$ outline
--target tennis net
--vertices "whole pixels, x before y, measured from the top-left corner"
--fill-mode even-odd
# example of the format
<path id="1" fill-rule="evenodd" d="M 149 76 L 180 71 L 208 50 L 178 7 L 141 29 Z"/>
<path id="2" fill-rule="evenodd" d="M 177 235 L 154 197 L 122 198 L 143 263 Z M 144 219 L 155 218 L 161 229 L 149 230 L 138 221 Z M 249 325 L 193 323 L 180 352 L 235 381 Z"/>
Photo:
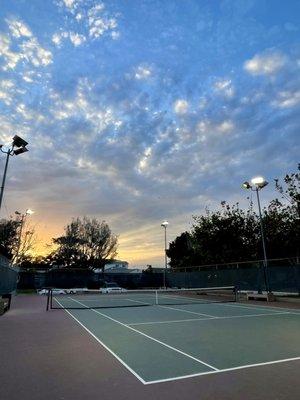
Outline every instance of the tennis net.
<path id="1" fill-rule="evenodd" d="M 112 292 L 104 293 L 100 290 L 80 289 L 60 289 L 48 288 L 47 309 L 87 309 L 106 308 L 129 307 L 134 307 L 158 305 L 183 305 L 207 303 L 226 302 L 232 302 L 237 300 L 237 292 L 234 286 L 229 286 L 225 287 L 196 288 L 188 289 L 160 289 L 154 290 L 150 289 L 132 290 L 126 290 L 124 289 L 120 292 Z"/>

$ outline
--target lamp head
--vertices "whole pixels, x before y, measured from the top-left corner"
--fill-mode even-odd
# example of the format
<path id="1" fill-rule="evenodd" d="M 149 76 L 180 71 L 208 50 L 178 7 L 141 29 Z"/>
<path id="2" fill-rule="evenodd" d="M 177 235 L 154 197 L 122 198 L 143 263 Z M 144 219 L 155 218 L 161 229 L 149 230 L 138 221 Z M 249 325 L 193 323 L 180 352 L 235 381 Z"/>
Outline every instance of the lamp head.
<path id="1" fill-rule="evenodd" d="M 251 189 L 251 186 L 249 182 L 247 181 L 246 181 L 242 184 L 242 188 L 247 189 Z"/>
<path id="2" fill-rule="evenodd" d="M 251 179 L 251 181 L 252 185 L 256 186 L 258 189 L 262 189 L 264 187 L 268 185 L 268 183 L 263 177 L 259 176 L 257 177 L 255 177 Z"/>
<path id="3" fill-rule="evenodd" d="M 25 140 L 20 137 L 16 135 L 13 138 L 13 146 L 17 147 L 19 148 L 24 147 L 29 143 L 25 141 Z"/>
<path id="4" fill-rule="evenodd" d="M 15 155 L 18 155 L 29 151 L 25 146 L 23 147 L 21 147 L 13 151 L 14 156 Z"/>
<path id="5" fill-rule="evenodd" d="M 169 225 L 168 221 L 165 221 L 161 223 L 161 226 L 165 228 Z"/>
<path id="6" fill-rule="evenodd" d="M 27 209 L 26 211 L 26 215 L 30 215 L 34 214 L 34 211 L 30 209 Z"/>

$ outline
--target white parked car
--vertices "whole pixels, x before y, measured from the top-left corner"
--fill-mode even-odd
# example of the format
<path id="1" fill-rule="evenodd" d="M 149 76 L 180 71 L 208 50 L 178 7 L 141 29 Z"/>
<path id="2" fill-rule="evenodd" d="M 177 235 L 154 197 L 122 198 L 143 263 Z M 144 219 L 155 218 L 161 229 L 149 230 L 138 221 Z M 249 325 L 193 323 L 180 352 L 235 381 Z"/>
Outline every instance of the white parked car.
<path id="1" fill-rule="evenodd" d="M 127 291 L 127 290 L 118 286 L 114 283 L 107 283 L 105 287 L 100 289 L 101 293 L 107 294 L 110 293 L 122 293 Z"/>
<path id="2" fill-rule="evenodd" d="M 63 289 L 52 289 L 52 294 L 56 294 L 54 295 L 61 294 L 66 294 L 66 291 Z M 39 295 L 47 295 L 49 291 L 48 289 L 42 289 L 37 291 Z"/>

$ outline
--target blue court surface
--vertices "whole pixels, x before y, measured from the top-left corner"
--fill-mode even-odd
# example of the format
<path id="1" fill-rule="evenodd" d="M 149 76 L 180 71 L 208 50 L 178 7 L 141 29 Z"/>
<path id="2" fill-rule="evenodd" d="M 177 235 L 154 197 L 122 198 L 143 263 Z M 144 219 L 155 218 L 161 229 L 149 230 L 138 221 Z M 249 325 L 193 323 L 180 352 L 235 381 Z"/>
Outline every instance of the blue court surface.
<path id="1" fill-rule="evenodd" d="M 289 362 L 300 359 L 300 310 L 272 307 L 266 305 L 253 305 L 245 303 L 219 303 L 193 304 L 155 305 L 144 307 L 128 307 L 97 309 L 70 309 L 50 312 L 66 312 L 85 330 L 87 335 L 92 335 L 95 340 L 115 357 L 141 382 L 145 385 L 210 374 L 217 374 L 235 369 L 258 368 L 263 365 Z"/>

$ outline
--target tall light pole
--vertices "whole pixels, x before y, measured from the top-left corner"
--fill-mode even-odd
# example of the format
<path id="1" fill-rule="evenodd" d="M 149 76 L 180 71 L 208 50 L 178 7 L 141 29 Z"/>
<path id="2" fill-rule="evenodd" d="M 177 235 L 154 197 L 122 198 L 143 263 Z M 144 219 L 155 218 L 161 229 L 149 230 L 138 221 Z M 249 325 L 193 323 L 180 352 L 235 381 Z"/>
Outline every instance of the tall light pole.
<path id="1" fill-rule="evenodd" d="M 6 154 L 6 158 L 4 170 L 1 187 L 0 196 L 0 211 L 1 209 L 2 203 L 4 190 L 9 159 L 10 156 L 18 155 L 28 151 L 27 147 L 26 149 L 27 142 L 19 136 L 15 135 L 12 140 L 13 140 L 8 150 L 3 150 L 3 145 L 0 145 L 0 149 L 2 153 Z"/>
<path id="2" fill-rule="evenodd" d="M 20 216 L 20 227 L 18 239 L 17 250 L 16 254 L 14 258 L 15 262 L 19 261 L 18 260 L 21 246 L 22 235 L 23 229 L 25 222 L 27 216 L 30 215 L 34 214 L 34 211 L 28 208 L 24 214 L 19 213 L 21 212 L 15 211 L 15 212 L 16 215 Z"/>
<path id="3" fill-rule="evenodd" d="M 246 189 L 249 189 L 256 192 L 257 198 L 258 207 L 260 224 L 261 236 L 263 252 L 264 259 L 263 264 L 264 277 L 265 285 L 267 293 L 271 292 L 269 283 L 268 274 L 268 263 L 266 249 L 264 230 L 262 217 L 260 199 L 259 195 L 259 191 L 269 184 L 268 183 L 263 177 L 257 176 L 259 177 L 252 178 L 250 182 L 244 182 L 242 186 Z"/>
<path id="4" fill-rule="evenodd" d="M 166 290 L 166 280 L 167 262 L 167 231 L 168 221 L 164 221 L 161 225 L 164 229 L 164 233 L 165 249 L 165 259 L 164 276 L 164 287 Z"/>

